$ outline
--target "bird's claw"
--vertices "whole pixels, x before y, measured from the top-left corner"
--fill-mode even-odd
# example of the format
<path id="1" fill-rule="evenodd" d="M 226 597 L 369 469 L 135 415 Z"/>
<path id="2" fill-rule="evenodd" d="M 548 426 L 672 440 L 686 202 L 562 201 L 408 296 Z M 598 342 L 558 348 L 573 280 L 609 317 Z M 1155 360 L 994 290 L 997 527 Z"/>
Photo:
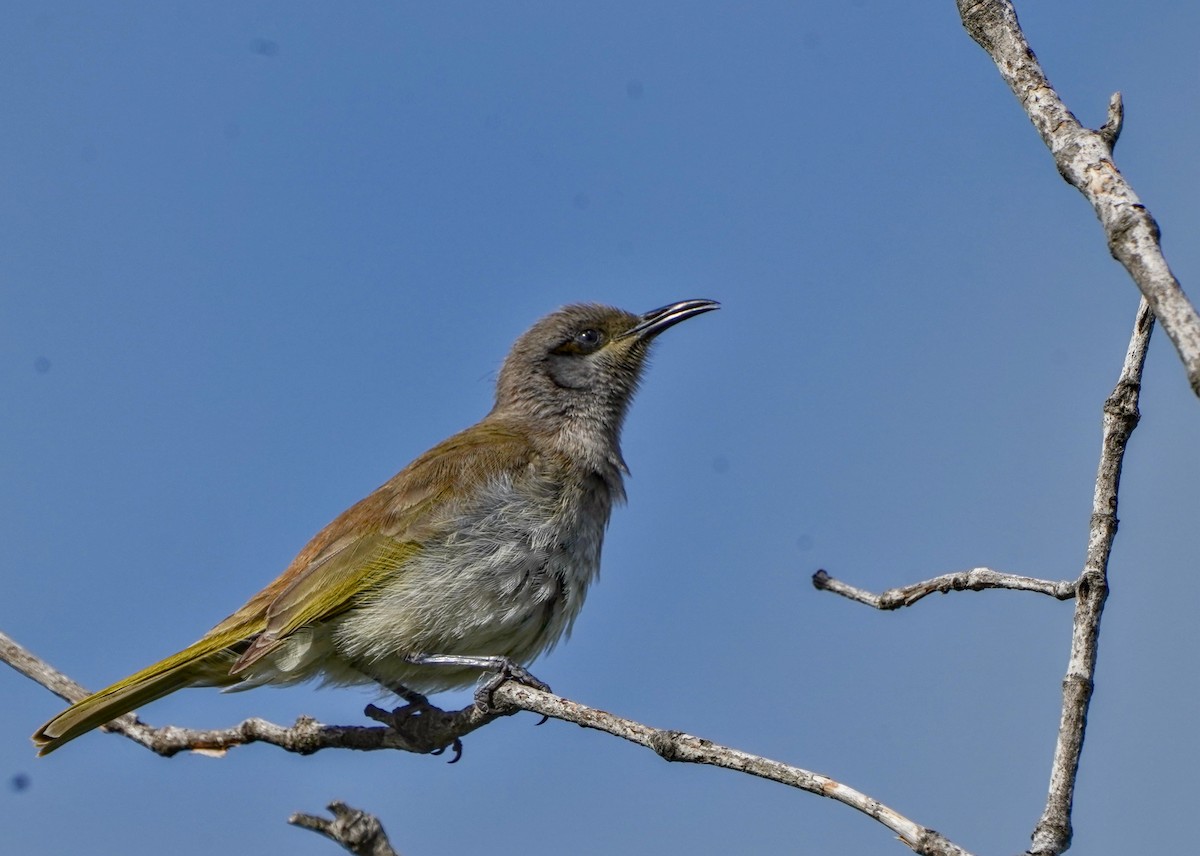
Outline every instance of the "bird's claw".
<path id="1" fill-rule="evenodd" d="M 463 745 L 460 738 L 455 738 L 449 746 L 443 746 L 428 753 L 439 757 L 449 748 L 453 749 L 454 755 L 447 763 L 452 764 L 456 763 L 461 759 L 463 752 Z"/>
<path id="2" fill-rule="evenodd" d="M 523 666 L 513 661 L 505 659 L 493 677 L 479 687 L 475 695 L 476 704 L 480 706 L 486 711 L 494 713 L 506 713 L 511 712 L 497 705 L 494 700 L 494 693 L 501 685 L 510 680 L 543 692 L 550 692 L 550 686 L 534 676 Z"/>
<path id="3" fill-rule="evenodd" d="M 400 735 L 413 751 L 435 755 L 442 755 L 448 747 L 455 753 L 448 763 L 455 763 L 462 758 L 463 746 L 460 738 L 455 737 L 449 744 L 433 741 L 431 733 L 440 725 L 453 718 L 454 714 L 437 707 L 422 698 L 389 711 L 370 704 L 365 708 L 365 715 L 385 725 Z"/>

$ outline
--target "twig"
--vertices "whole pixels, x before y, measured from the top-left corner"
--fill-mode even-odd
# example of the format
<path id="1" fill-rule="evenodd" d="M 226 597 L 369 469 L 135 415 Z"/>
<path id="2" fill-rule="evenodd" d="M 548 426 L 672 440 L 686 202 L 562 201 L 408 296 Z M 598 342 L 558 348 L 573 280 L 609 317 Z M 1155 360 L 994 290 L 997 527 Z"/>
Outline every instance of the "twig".
<path id="1" fill-rule="evenodd" d="M 956 0 L 961 19 L 970 36 L 990 55 L 1050 151 L 1063 178 L 1082 193 L 1092 205 L 1104 229 L 1111 254 L 1126 268 L 1176 347 L 1194 392 L 1200 396 L 1200 316 L 1181 288 L 1163 255 L 1157 223 L 1113 162 L 1112 148 L 1122 127 L 1123 111 L 1119 93 L 1110 100 L 1107 122 L 1098 132 L 1083 127 L 1054 91 L 1022 33 L 1011 0 Z"/>
<path id="2" fill-rule="evenodd" d="M 832 778 L 676 731 L 647 726 L 509 679 L 489 691 L 490 698 L 457 712 L 437 712 L 448 718 L 458 717 L 473 730 L 499 717 L 525 710 L 608 733 L 649 748 L 667 760 L 711 765 L 750 774 L 841 802 L 871 817 L 898 835 L 913 851 L 922 856 L 972 856 L 934 830 L 924 827 L 876 800 Z M 233 746 L 251 742 L 267 742 L 289 751 L 307 754 L 326 748 L 387 749 L 428 752 L 428 747 L 413 748 L 411 737 L 387 728 L 327 726 L 302 716 L 291 729 L 254 718 L 228 729 L 201 731 L 173 727 L 151 728 L 128 715 L 108 726 L 160 754 L 169 755 L 189 749 L 218 754 Z M 87 692 L 6 636 L 0 633 L 0 659 L 70 701 L 82 698 Z M 434 729 L 441 728 L 439 717 L 433 717 Z"/>
<path id="3" fill-rule="evenodd" d="M 1085 564 L 1078 583 L 1069 663 L 1063 685 L 1063 705 L 1046 806 L 1033 834 L 1030 853 L 1039 856 L 1058 856 L 1070 846 L 1072 834 L 1071 818 L 1073 794 L 1085 732 L 1088 709 L 1093 690 L 1100 620 L 1108 591 L 1107 567 L 1118 524 L 1116 513 L 1121 470 L 1128 440 L 1139 419 L 1138 403 L 1142 369 L 1155 318 L 1144 298 L 1140 303 L 1130 343 L 1116 388 L 1104 404 L 1102 448 L 1095 488 Z"/>
<path id="4" fill-rule="evenodd" d="M 988 568 L 980 567 L 969 570 L 947 574 L 906 586 L 888 589 L 880 594 L 875 594 L 836 579 L 823 570 L 818 570 L 811 579 L 817 589 L 831 592 L 880 610 L 894 610 L 912 605 L 930 594 L 964 590 L 1005 589 L 1037 592 L 1063 601 L 1075 596 L 1076 583 L 1069 581 L 1054 581 L 1000 572 Z"/>
<path id="5" fill-rule="evenodd" d="M 1114 149 L 1123 128 L 1124 115 L 1123 110 L 1123 100 L 1120 92 L 1116 92 L 1110 98 L 1107 113 L 1106 122 L 1098 129 L 1097 133 L 1110 151 Z"/>
<path id="6" fill-rule="evenodd" d="M 328 810 L 334 815 L 332 820 L 309 814 L 295 813 L 289 817 L 288 823 L 304 829 L 312 830 L 332 840 L 356 856 L 400 856 L 390 843 L 381 823 L 375 816 L 351 807 L 340 801 L 333 801 L 328 806 Z"/>

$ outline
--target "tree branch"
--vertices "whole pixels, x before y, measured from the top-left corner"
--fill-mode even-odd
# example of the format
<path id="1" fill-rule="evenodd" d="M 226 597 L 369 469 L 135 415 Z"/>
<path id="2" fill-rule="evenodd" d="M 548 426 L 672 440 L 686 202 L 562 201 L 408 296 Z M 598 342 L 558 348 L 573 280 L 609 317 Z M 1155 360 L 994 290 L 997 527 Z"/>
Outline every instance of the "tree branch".
<path id="1" fill-rule="evenodd" d="M 328 726 L 302 716 L 291 729 L 254 718 L 224 730 L 194 730 L 175 727 L 151 728 L 129 714 L 104 728 L 118 732 L 159 754 L 170 755 L 186 750 L 219 755 L 232 746 L 253 742 L 264 742 L 306 755 L 326 748 L 391 749 L 420 752 L 439 751 L 454 742 L 443 729 L 452 726 L 463 728 L 458 737 L 495 719 L 524 710 L 608 733 L 651 749 L 667 760 L 711 765 L 753 775 L 841 802 L 863 813 L 890 829 L 920 856 L 972 856 L 968 851 L 876 800 L 829 777 L 673 730 L 656 729 L 509 679 L 478 696 L 475 704 L 456 712 L 433 711 L 430 730 L 443 743 L 433 750 L 408 733 L 401 734 L 391 728 Z M 85 690 L 0 632 L 0 659 L 71 702 L 86 696 Z M 388 715 L 370 706 L 367 714 L 387 720 Z M 408 722 L 425 720 L 426 713 L 417 713 Z"/>
<path id="2" fill-rule="evenodd" d="M 1069 662 L 1063 685 L 1063 706 L 1046 807 L 1034 831 L 1030 853 L 1039 856 L 1058 856 L 1070 846 L 1072 834 L 1071 817 L 1074 789 L 1094 682 L 1100 621 L 1108 591 L 1107 568 L 1118 524 L 1116 513 L 1121 470 L 1128 440 L 1139 419 L 1138 403 L 1142 369 L 1155 318 L 1144 298 L 1138 309 L 1133 332 L 1118 382 L 1103 408 L 1102 448 L 1095 488 L 1085 565 L 1077 584 L 1077 594 Z"/>
<path id="3" fill-rule="evenodd" d="M 924 856 L 969 856 L 968 852 L 933 830 L 920 825 L 870 797 L 829 777 L 731 748 L 680 731 L 659 729 L 508 680 L 494 694 L 495 703 L 502 708 L 508 705 L 608 733 L 650 749 L 668 761 L 707 764 L 756 776 L 838 801 L 863 813 L 887 827 L 915 852 Z"/>
<path id="4" fill-rule="evenodd" d="M 1075 596 L 1076 583 L 1069 581 L 1053 581 L 999 572 L 988 568 L 980 567 L 969 570 L 947 574 L 906 586 L 889 589 L 878 595 L 836 579 L 821 569 L 813 575 L 812 584 L 819 590 L 828 591 L 880 610 L 894 610 L 912 605 L 930 594 L 964 590 L 1005 589 L 1038 592 L 1064 601 Z"/>
<path id="5" fill-rule="evenodd" d="M 1113 148 L 1122 126 L 1123 110 L 1119 92 L 1110 99 L 1107 122 L 1098 132 L 1083 127 L 1053 89 L 1021 30 L 1013 4 L 1008 0 L 956 0 L 961 19 L 970 36 L 989 54 L 1053 156 L 1061 176 L 1090 201 L 1104 229 L 1111 254 L 1126 268 L 1176 347 L 1194 392 L 1200 396 L 1200 318 L 1176 279 L 1162 253 L 1158 224 L 1113 162 Z"/>
<path id="6" fill-rule="evenodd" d="M 1032 836 L 1031 856 L 1058 856 L 1070 846 L 1073 796 L 1094 682 L 1100 620 L 1108 591 L 1107 568 L 1118 521 L 1116 515 L 1120 475 L 1127 442 L 1139 419 L 1138 404 L 1142 370 L 1155 317 L 1144 297 L 1140 302 L 1125 360 L 1116 387 L 1104 404 L 1102 447 L 1095 487 L 1086 559 L 1081 575 L 1075 583 L 1050 581 L 1001 573 L 985 568 L 945 575 L 909 586 L 891 589 L 877 595 L 832 578 L 822 570 L 813 575 L 814 587 L 832 592 L 877 609 L 888 610 L 908 606 L 931 593 L 955 590 L 995 588 L 1035 591 L 1062 599 L 1076 598 L 1069 665 L 1063 684 L 1063 705 L 1046 806 Z"/>

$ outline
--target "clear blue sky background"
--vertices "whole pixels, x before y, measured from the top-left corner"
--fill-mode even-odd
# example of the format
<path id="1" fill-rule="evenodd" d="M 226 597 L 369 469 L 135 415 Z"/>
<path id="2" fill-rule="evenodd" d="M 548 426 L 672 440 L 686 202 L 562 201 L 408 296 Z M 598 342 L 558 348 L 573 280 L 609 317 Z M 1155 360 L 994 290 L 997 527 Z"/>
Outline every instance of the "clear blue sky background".
<path id="1" fill-rule="evenodd" d="M 1013 592 L 956 594 L 883 615 L 811 589 L 817 567 L 875 590 L 977 565 L 1054 578 L 1075 578 L 1084 555 L 1102 404 L 1117 376 L 1138 298 L 1083 199 L 1066 185 L 989 59 L 961 30 L 953 3 L 860 3 L 417 3 L 29 4 L 10 8 L 0 35 L 0 540 L 0 628 L 93 689 L 188 644 L 274 576 L 320 526 L 432 444 L 488 410 L 494 373 L 513 338 L 562 303 L 594 299 L 641 311 L 679 298 L 716 297 L 725 307 L 666 334 L 626 429 L 630 503 L 613 517 L 602 576 L 570 640 L 534 668 L 560 693 L 659 726 L 677 728 L 835 776 L 984 854 L 1024 849 L 1046 791 L 1073 605 Z M 836 804 L 726 771 L 673 765 L 614 739 L 522 714 L 469 737 L 463 762 L 391 753 L 293 756 L 265 746 L 165 761 L 117 737 L 95 734 L 37 761 L 27 736 L 61 704 L 27 679 L 0 669 L 0 850 L 30 854 L 338 853 L 283 819 L 339 798 L 380 815 L 403 853 L 905 853 L 884 828 Z M 1140 426 L 1128 457 L 1097 685 L 1077 799 L 1075 847 L 1082 853 L 1183 852 L 1192 847 L 1198 699 L 1195 680 L 1200 409 L 1161 330 L 1152 344 Z M 1071 1 L 1019 4 L 1023 23 L 1053 81 L 1084 123 L 1099 125 L 1110 92 L 1122 89 L 1129 109 L 1117 161 L 1162 225 L 1168 258 L 1185 285 L 1200 272 L 1196 6 Z M 150 723 L 217 727 L 251 716 L 360 724 L 369 692 L 299 689 L 227 695 L 188 690 L 142 711 Z"/>

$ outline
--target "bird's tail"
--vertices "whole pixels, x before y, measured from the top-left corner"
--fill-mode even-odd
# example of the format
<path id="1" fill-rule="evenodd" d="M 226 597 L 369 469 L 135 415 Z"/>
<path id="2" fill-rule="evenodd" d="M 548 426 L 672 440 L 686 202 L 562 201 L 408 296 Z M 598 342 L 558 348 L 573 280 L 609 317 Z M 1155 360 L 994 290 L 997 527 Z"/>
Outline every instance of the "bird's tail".
<path id="1" fill-rule="evenodd" d="M 189 647 L 75 703 L 42 726 L 32 737 L 39 750 L 39 755 L 45 755 L 84 733 L 101 726 L 137 708 L 185 687 L 198 685 L 221 686 L 237 683 L 241 678 L 229 675 L 229 669 L 239 654 L 236 647 L 240 634 L 209 634 Z"/>

